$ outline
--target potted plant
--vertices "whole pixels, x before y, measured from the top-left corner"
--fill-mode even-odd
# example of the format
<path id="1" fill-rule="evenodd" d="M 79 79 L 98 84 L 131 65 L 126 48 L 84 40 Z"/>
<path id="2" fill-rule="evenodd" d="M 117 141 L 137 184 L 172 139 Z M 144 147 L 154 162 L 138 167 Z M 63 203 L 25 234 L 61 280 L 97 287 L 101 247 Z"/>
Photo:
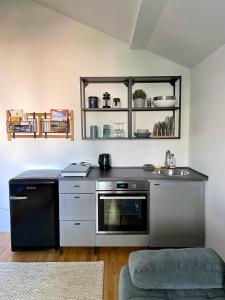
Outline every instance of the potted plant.
<path id="1" fill-rule="evenodd" d="M 142 89 L 137 89 L 139 90 L 135 90 L 134 94 L 133 92 L 134 108 L 141 108 L 145 107 L 146 94 Z"/>

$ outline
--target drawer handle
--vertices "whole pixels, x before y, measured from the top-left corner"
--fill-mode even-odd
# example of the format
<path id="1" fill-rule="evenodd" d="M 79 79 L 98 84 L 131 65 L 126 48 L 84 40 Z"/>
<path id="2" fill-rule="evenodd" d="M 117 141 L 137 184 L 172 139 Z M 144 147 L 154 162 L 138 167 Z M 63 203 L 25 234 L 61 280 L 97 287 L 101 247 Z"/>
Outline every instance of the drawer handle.
<path id="1" fill-rule="evenodd" d="M 159 186 L 161 184 L 154 184 L 155 186 Z"/>
<path id="2" fill-rule="evenodd" d="M 74 225 L 80 225 L 80 223 L 74 223 Z"/>
<path id="3" fill-rule="evenodd" d="M 79 185 L 74 185 L 75 188 L 79 188 L 81 186 Z"/>
<path id="4" fill-rule="evenodd" d="M 80 197 L 81 196 L 76 196 L 73 198 L 79 199 Z"/>

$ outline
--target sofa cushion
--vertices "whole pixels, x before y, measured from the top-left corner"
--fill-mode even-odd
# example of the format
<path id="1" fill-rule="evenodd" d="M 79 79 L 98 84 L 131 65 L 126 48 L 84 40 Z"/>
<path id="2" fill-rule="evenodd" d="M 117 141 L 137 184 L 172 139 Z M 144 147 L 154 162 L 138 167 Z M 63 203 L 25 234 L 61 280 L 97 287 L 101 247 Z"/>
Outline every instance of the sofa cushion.
<path id="1" fill-rule="evenodd" d="M 128 266 L 124 266 L 121 270 L 120 274 L 119 285 L 119 300 L 182 300 L 225 300 L 225 293 L 224 289 L 182 289 L 178 290 L 168 289 L 169 290 L 163 289 L 140 289 L 133 285 L 130 275 Z"/>
<path id="2" fill-rule="evenodd" d="M 223 288 L 224 284 L 224 262 L 214 250 L 205 248 L 192 248 L 188 249 L 175 249 L 153 250 L 145 250 L 132 252 L 129 257 L 129 268 L 132 281 L 135 286 L 144 289 L 190 289 Z"/>

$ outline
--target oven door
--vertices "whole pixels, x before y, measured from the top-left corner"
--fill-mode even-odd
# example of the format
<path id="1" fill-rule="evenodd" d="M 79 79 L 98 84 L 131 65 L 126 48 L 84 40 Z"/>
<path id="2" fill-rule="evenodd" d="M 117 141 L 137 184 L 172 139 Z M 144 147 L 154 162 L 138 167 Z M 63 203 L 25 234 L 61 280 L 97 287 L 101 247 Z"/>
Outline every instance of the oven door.
<path id="1" fill-rule="evenodd" d="M 148 191 L 144 192 L 135 192 L 130 193 L 126 192 L 114 192 L 107 193 L 101 192 L 97 194 L 97 234 L 114 234 L 116 233 L 121 234 L 125 233 L 132 234 L 139 234 L 148 233 Z"/>

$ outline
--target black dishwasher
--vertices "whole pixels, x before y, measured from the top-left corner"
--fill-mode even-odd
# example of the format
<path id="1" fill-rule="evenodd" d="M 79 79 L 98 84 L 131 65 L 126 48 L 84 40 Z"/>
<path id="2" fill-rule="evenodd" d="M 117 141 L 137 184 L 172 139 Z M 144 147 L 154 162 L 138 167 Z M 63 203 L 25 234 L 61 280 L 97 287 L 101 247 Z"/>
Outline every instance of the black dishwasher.
<path id="1" fill-rule="evenodd" d="M 60 174 L 60 170 L 31 170 L 23 173 L 14 178 L 9 181 L 10 209 L 11 233 L 11 243 L 12 251 L 37 250 L 43 250 L 51 248 L 59 249 L 59 209 L 58 178 Z"/>

